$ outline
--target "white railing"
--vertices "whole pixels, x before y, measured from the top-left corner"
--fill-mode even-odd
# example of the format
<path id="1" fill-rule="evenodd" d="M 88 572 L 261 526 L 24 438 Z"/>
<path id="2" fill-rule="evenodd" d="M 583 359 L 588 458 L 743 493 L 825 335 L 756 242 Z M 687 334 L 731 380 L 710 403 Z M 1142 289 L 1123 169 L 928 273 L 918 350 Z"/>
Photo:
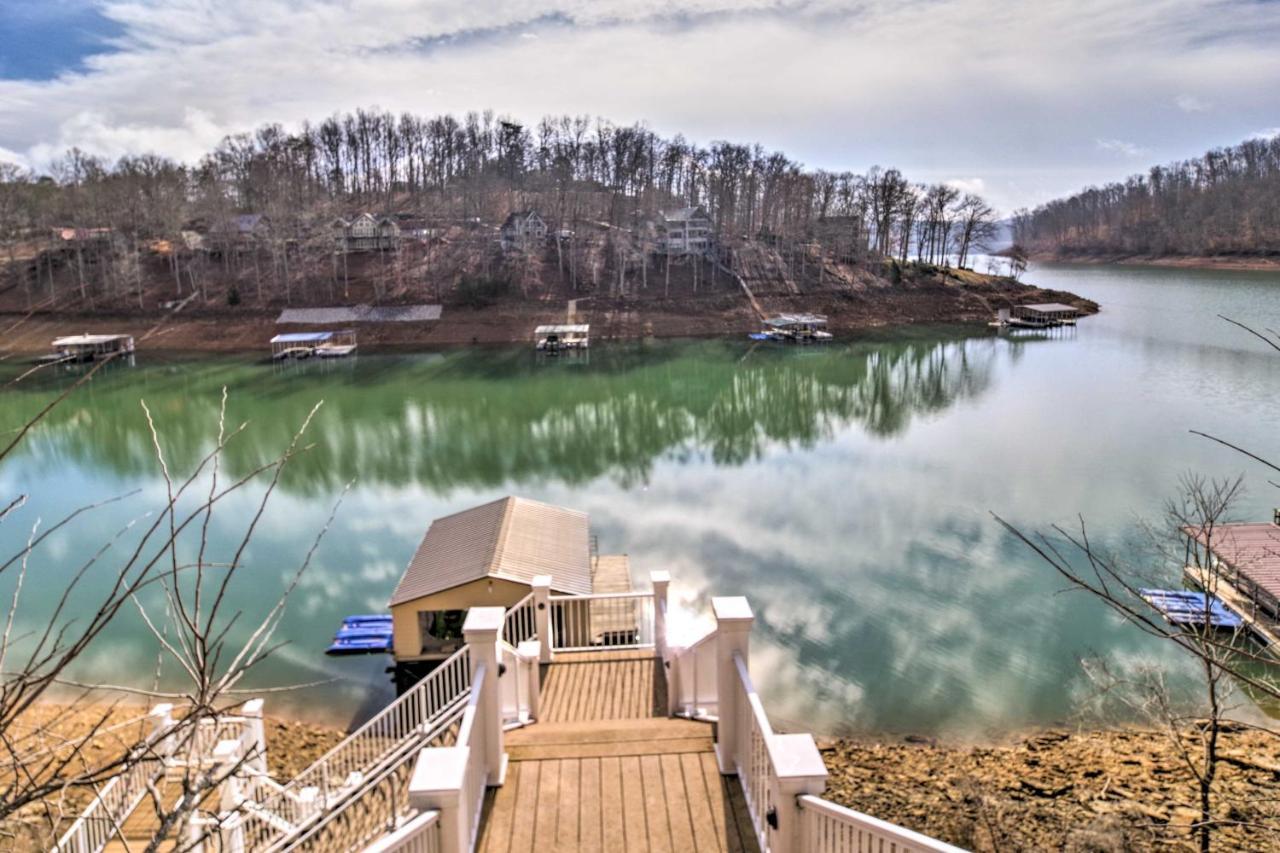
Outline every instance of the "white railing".
<path id="1" fill-rule="evenodd" d="M 914 853 L 919 850 L 940 853 L 961 853 L 960 849 L 888 822 L 849 809 L 816 796 L 802 795 L 798 799 L 801 815 L 801 849 L 807 853 L 863 853 L 870 850 L 879 853 Z"/>
<path id="2" fill-rule="evenodd" d="M 504 642 L 498 642 L 499 661 L 503 669 L 499 679 L 499 690 L 503 725 L 509 729 L 526 725 L 533 721 L 534 714 L 532 693 L 536 690 L 538 657 L 522 655 L 519 650 Z"/>
<path id="3" fill-rule="evenodd" d="M 686 648 L 671 650 L 667 668 L 667 686 L 670 693 L 671 709 L 674 714 L 700 720 L 715 720 L 718 714 L 716 649 L 717 633 L 713 630 Z"/>
<path id="4" fill-rule="evenodd" d="M 154 784 L 164 772 L 164 760 L 156 754 L 144 754 L 126 768 L 123 772 L 109 780 L 59 840 L 54 850 L 58 853 L 98 853 L 116 836 L 122 823 L 148 793 L 149 785 Z"/>
<path id="5" fill-rule="evenodd" d="M 500 639 L 514 647 L 527 640 L 537 639 L 537 626 L 535 600 L 532 592 L 508 610 L 504 618 L 503 629 Z"/>
<path id="6" fill-rule="evenodd" d="M 439 812 L 433 810 L 420 813 L 391 834 L 387 835 L 365 848 L 363 853 L 440 853 L 441 849 Z"/>
<path id="7" fill-rule="evenodd" d="M 651 591 L 573 596 L 550 596 L 551 617 L 549 641 L 555 651 L 580 651 L 606 648 L 617 649 L 653 647 L 655 639 L 654 624 L 654 596 Z"/>
<path id="8" fill-rule="evenodd" d="M 421 743 L 406 743 L 383 767 L 354 789 L 339 803 L 330 808 L 312 826 L 281 839 L 264 849 L 251 845 L 251 849 L 273 851 L 319 850 L 359 850 L 407 825 L 415 813 L 409 797 L 410 779 L 419 756 L 425 751 Z M 449 745 L 452 741 L 468 706 L 460 706 L 437 722 L 425 741 L 429 746 Z"/>
<path id="9" fill-rule="evenodd" d="M 453 655 L 343 741 L 286 784 L 279 793 L 258 804 L 259 809 L 295 825 L 301 814 L 302 820 L 313 819 L 396 756 L 405 746 L 419 744 L 431 734 L 439 721 L 457 709 L 469 692 L 471 668 L 469 648 L 465 646 Z M 262 849 L 278 841 L 282 834 L 276 821 L 257 817 L 246 821 L 246 840 L 252 850 Z M 318 805 L 311 804 L 318 797 Z"/>
<path id="10" fill-rule="evenodd" d="M 773 788 L 772 781 L 776 776 L 776 766 L 771 751 L 772 729 L 749 675 L 746 664 L 741 655 L 734 653 L 733 660 L 737 676 L 733 681 L 734 689 L 738 693 L 733 704 L 737 717 L 733 729 L 738 739 L 734 749 L 737 760 L 737 772 L 752 821 L 762 850 L 770 850 L 768 816 L 774 805 L 772 801 Z"/>
<path id="11" fill-rule="evenodd" d="M 476 672 L 477 687 L 473 691 L 460 728 L 457 745 L 467 750 L 466 762 L 462 785 L 459 822 L 469 830 L 470 845 L 467 849 L 473 849 L 478 838 L 487 782 L 486 753 L 484 739 L 486 735 L 485 728 L 477 723 L 484 681 L 488 676 L 483 665 Z"/>

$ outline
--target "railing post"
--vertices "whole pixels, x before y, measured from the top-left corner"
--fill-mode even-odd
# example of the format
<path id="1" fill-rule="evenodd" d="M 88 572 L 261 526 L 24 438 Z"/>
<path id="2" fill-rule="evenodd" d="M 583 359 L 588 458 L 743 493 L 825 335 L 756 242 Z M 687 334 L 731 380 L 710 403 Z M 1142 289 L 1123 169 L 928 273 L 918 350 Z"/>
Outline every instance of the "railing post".
<path id="1" fill-rule="evenodd" d="M 254 698 L 245 703 L 242 710 L 242 715 L 248 720 L 247 724 L 250 732 L 251 750 L 250 757 L 246 763 L 248 767 L 265 774 L 267 770 L 267 763 L 265 731 L 263 711 L 264 700 L 260 698 Z"/>
<path id="2" fill-rule="evenodd" d="M 171 703 L 161 703 L 152 707 L 148 715 L 150 730 L 150 736 L 153 740 L 163 733 L 171 730 L 175 723 L 172 714 L 173 707 Z M 159 742 L 154 742 L 153 745 L 157 753 L 166 758 L 170 756 L 174 747 L 172 734 L 168 734 Z"/>
<path id="3" fill-rule="evenodd" d="M 528 668 L 528 712 L 531 719 L 535 721 L 539 718 L 540 698 L 540 671 L 541 643 L 537 640 L 527 640 L 517 645 L 517 656 Z"/>
<path id="4" fill-rule="evenodd" d="M 667 640 L 666 621 L 670 576 L 667 571 L 659 570 L 650 573 L 650 578 L 653 591 L 655 656 L 660 662 L 665 662 L 667 657 Z"/>
<path id="5" fill-rule="evenodd" d="M 241 787 L 240 771 L 236 764 L 241 760 L 240 741 L 227 739 L 219 742 L 213 750 L 213 759 L 219 772 L 230 771 L 221 784 L 222 788 L 219 805 L 220 814 L 237 814 L 244 799 Z M 232 821 L 221 828 L 223 848 L 227 853 L 242 853 L 246 850 L 244 829 L 242 821 Z"/>
<path id="6" fill-rule="evenodd" d="M 715 751 L 720 772 L 726 775 L 736 775 L 739 757 L 736 753 L 739 740 L 738 726 L 744 692 L 734 664 L 734 655 L 740 655 L 745 665 L 749 663 L 749 636 L 754 617 L 746 597 L 716 597 L 711 600 L 717 626 L 716 651 L 717 699 L 718 704 Z"/>
<path id="7" fill-rule="evenodd" d="M 803 815 L 797 800 L 802 795 L 820 796 L 824 792 L 828 773 L 813 737 L 807 734 L 772 734 L 770 748 L 776 775 L 770 782 L 776 818 L 769 831 L 771 853 L 803 853 Z"/>
<path id="8" fill-rule="evenodd" d="M 552 579 L 551 575 L 537 575 L 532 580 L 531 585 L 534 596 L 535 619 L 537 638 L 541 644 L 540 655 L 540 663 L 550 663 L 553 659 L 550 596 Z"/>
<path id="9" fill-rule="evenodd" d="M 468 853 L 471 849 L 471 820 L 467 812 L 469 807 L 464 801 L 465 782 L 470 750 L 466 747 L 424 748 L 419 754 L 411 777 L 409 789 L 409 804 L 419 811 L 435 810 L 439 812 L 440 853 Z"/>
<path id="10" fill-rule="evenodd" d="M 468 611 L 463 627 L 464 638 L 470 649 L 471 677 L 474 685 L 477 671 L 483 665 L 485 674 L 477 704 L 478 718 L 476 722 L 482 734 L 488 786 L 500 786 L 504 782 L 507 760 L 504 749 L 500 678 L 500 657 L 497 642 L 503 625 L 505 607 L 473 607 Z M 507 677 L 516 678 L 518 673 L 511 672 Z"/>

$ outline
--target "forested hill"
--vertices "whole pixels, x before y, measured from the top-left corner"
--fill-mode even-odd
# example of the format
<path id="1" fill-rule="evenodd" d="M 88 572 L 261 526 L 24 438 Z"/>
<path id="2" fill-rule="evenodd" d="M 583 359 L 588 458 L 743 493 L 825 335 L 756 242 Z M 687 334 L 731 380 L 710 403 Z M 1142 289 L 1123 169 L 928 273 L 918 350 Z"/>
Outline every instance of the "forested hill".
<path id="1" fill-rule="evenodd" d="M 1212 150 L 1200 157 L 1153 168 L 1145 175 L 1134 175 L 1124 182 L 1086 189 L 1065 199 L 1056 200 L 1031 211 L 1020 211 L 1015 218 L 1015 240 L 1033 252 L 1074 256 L 1101 255 L 1189 256 L 1206 257 L 1222 255 L 1262 256 L 1280 254 L 1280 135 L 1269 139 L 1253 138 L 1233 147 Z"/>

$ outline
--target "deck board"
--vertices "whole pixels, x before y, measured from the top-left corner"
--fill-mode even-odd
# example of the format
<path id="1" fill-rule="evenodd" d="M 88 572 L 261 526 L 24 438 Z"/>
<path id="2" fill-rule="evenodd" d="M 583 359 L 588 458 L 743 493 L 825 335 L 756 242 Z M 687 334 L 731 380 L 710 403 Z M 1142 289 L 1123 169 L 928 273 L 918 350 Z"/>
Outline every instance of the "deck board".
<path id="1" fill-rule="evenodd" d="M 486 853 L 526 853 L 542 849 L 569 853 L 721 851 L 759 853 L 736 779 L 719 776 L 713 749 L 713 728 L 709 723 L 653 716 L 665 703 L 655 685 L 655 666 L 651 651 L 560 654 L 544 672 L 541 718 L 538 723 L 508 732 L 505 744 L 510 762 L 507 784 L 492 791 L 477 849 Z"/>

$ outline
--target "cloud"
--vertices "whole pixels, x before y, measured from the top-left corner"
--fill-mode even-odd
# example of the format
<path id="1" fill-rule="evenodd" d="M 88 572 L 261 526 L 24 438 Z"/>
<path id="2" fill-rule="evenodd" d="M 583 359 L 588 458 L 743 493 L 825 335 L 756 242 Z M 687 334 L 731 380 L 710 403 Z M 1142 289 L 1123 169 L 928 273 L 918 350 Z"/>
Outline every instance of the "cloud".
<path id="1" fill-rule="evenodd" d="M 1180 110 L 1186 113 L 1196 113 L 1207 112 L 1212 108 L 1212 104 L 1193 95 L 1181 94 L 1175 98 L 1175 103 Z"/>
<path id="2" fill-rule="evenodd" d="M 1114 179 L 1117 149 L 1087 148 L 1091 140 L 1160 139 L 1153 156 L 1170 159 L 1196 153 L 1221 139 L 1196 138 L 1175 113 L 1154 115 L 1152 98 L 1175 104 L 1188 93 L 1244 128 L 1269 126 L 1280 109 L 1280 22 L 1269 4 L 1227 0 L 1209 9 L 1199 0 L 1043 0 L 1010 17 L 996 0 L 562 0 L 223 0 L 214 6 L 195 0 L 98 0 L 96 8 L 115 28 L 110 51 L 85 58 L 83 68 L 41 81 L 0 79 L 0 144 L 40 167 L 70 145 L 108 156 L 149 150 L 192 161 L 223 136 L 274 121 L 289 127 L 363 105 L 429 114 L 487 108 L 530 122 L 547 113 L 599 114 L 624 123 L 643 120 L 662 133 L 759 143 L 819 167 L 862 169 L 874 164 L 898 166 L 916 180 L 980 179 L 992 200 L 1005 208 L 1032 202 L 1031 183 L 1059 186 Z"/>
<path id="3" fill-rule="evenodd" d="M 1096 145 L 1099 150 L 1121 154 L 1125 156 L 1134 158 L 1147 156 L 1151 150 L 1139 146 L 1133 143 L 1117 139 L 1096 139 Z"/>
<path id="4" fill-rule="evenodd" d="M 986 185 L 984 180 L 979 177 L 973 177 L 969 178 L 955 178 L 945 181 L 946 185 L 966 193 L 972 193 L 978 195 L 983 195 L 986 191 Z"/>
<path id="5" fill-rule="evenodd" d="M 1280 127 L 1274 127 L 1257 131 L 1249 135 L 1248 139 L 1261 140 L 1271 140 L 1280 137 Z"/>

